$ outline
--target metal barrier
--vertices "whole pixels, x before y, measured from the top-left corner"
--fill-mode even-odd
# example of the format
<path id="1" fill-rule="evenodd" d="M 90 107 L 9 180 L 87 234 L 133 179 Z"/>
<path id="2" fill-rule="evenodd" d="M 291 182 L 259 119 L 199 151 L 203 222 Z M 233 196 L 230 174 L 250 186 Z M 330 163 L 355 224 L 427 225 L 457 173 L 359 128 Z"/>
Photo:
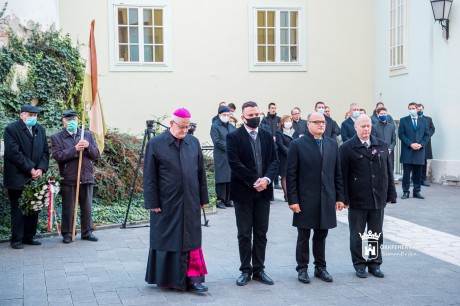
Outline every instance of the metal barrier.
<path id="1" fill-rule="evenodd" d="M 395 158 L 394 165 L 394 173 L 400 175 L 404 174 L 403 173 L 403 166 L 400 162 L 401 150 L 401 141 L 398 136 L 399 122 L 400 124 L 399 120 L 394 120 L 396 127 L 396 145 L 394 151 L 394 160 Z"/>

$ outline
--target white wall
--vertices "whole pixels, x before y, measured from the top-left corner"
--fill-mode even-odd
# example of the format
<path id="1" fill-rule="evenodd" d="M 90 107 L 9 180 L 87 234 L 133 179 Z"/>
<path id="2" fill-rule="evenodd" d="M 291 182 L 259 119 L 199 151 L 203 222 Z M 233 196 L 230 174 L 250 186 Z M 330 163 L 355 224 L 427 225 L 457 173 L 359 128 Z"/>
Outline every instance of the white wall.
<path id="1" fill-rule="evenodd" d="M 70 33 L 74 41 L 86 42 L 89 34 L 90 20 L 96 19 L 96 42 L 98 53 L 100 80 L 100 91 L 108 125 L 136 133 L 143 131 L 146 119 L 156 115 L 170 114 L 173 109 L 183 106 L 191 110 L 194 121 L 198 122 L 197 135 L 202 141 L 209 139 L 210 122 L 217 110 L 217 104 L 221 101 L 235 102 L 239 108 L 243 102 L 250 100 L 257 101 L 264 111 L 270 101 L 278 103 L 280 115 L 287 114 L 293 106 L 300 106 L 305 116 L 313 107 L 314 102 L 320 99 L 332 107 L 332 116 L 341 122 L 350 102 L 358 102 L 371 109 L 373 87 L 373 30 L 372 15 L 373 1 L 363 0 L 353 0 L 345 2 L 340 0 L 324 1 L 307 0 L 307 72 L 248 72 L 248 13 L 247 0 L 204 0 L 199 2 L 180 0 L 172 2 L 173 44 L 173 72 L 110 72 L 108 64 L 108 26 L 106 1 L 93 1 L 89 0 L 73 1 L 59 0 L 60 25 L 65 33 Z"/>
<path id="2" fill-rule="evenodd" d="M 45 29 L 48 29 L 51 25 L 55 24 L 58 29 L 59 27 L 59 21 L 57 0 L 0 0 L 0 9 L 3 9 L 5 2 L 8 2 L 7 9 L 4 17 L 8 15 L 14 15 L 20 19 L 21 23 L 25 25 L 30 21 L 38 22 L 43 25 Z"/>

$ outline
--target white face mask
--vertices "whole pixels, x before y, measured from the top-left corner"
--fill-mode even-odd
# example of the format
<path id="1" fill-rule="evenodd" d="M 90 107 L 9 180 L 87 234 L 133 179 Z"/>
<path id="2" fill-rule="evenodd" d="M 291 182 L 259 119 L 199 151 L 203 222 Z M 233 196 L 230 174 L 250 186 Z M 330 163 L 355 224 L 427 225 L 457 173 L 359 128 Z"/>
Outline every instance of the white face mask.
<path id="1" fill-rule="evenodd" d="M 286 129 L 290 129 L 292 126 L 292 122 L 285 122 L 284 125 L 285 130 Z"/>
<path id="2" fill-rule="evenodd" d="M 318 108 L 317 111 L 318 113 L 323 114 L 324 114 L 324 109 L 322 108 Z"/>
<path id="3" fill-rule="evenodd" d="M 231 118 L 223 116 L 219 118 L 221 119 L 220 120 L 224 123 L 225 123 L 229 122 L 229 119 Z"/>
<path id="4" fill-rule="evenodd" d="M 235 122 L 230 122 L 231 125 L 236 126 Z"/>

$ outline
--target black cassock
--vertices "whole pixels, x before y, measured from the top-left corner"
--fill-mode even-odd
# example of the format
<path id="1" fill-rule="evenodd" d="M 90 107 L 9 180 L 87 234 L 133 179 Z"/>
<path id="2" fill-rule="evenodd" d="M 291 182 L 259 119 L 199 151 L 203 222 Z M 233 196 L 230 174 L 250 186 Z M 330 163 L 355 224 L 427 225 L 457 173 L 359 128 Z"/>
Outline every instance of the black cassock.
<path id="1" fill-rule="evenodd" d="M 187 258 L 190 252 L 201 248 L 202 235 L 201 230 L 201 204 L 209 203 L 203 156 L 198 139 L 191 135 L 187 135 L 179 143 L 168 130 L 148 142 L 145 157 L 143 178 L 144 182 L 144 205 L 146 209 L 161 208 L 161 213 L 150 212 L 150 246 L 146 276 L 146 282 L 162 287 L 185 289 L 186 283 L 204 282 L 204 277 L 197 279 L 186 278 Z"/>

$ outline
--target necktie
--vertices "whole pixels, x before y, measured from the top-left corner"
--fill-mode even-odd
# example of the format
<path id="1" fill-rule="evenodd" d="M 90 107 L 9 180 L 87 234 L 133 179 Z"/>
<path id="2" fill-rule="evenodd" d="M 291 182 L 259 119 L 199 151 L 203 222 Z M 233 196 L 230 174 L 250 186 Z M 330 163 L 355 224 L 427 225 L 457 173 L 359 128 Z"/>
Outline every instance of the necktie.
<path id="1" fill-rule="evenodd" d="M 74 133 L 71 134 L 73 138 L 74 140 L 76 138 L 76 134 Z"/>
<path id="2" fill-rule="evenodd" d="M 33 137 L 33 134 L 32 127 L 28 127 L 29 134 L 30 133 Z"/>
<path id="3" fill-rule="evenodd" d="M 413 122 L 414 129 L 416 129 L 417 125 L 417 122 L 415 118 L 412 118 Z"/>
<path id="4" fill-rule="evenodd" d="M 367 150 L 369 146 L 368 142 L 364 142 L 363 145 Z"/>
<path id="5" fill-rule="evenodd" d="M 255 131 L 250 131 L 250 134 L 253 140 L 255 141 L 257 136 L 257 132 Z"/>
<path id="6" fill-rule="evenodd" d="M 322 154 L 322 140 L 320 139 L 316 139 L 316 141 L 318 145 L 321 156 Z"/>

